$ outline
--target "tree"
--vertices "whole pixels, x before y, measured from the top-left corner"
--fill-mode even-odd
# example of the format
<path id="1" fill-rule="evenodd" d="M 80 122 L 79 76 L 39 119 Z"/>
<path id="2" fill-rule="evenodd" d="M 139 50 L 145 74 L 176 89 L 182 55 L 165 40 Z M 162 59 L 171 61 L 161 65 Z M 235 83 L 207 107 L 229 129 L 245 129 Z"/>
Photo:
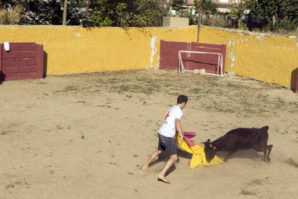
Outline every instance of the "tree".
<path id="1" fill-rule="evenodd" d="M 251 16 L 255 16 L 259 18 L 260 19 L 262 24 L 262 28 L 264 28 L 268 30 L 275 30 L 278 28 L 283 28 L 287 29 L 292 30 L 297 28 L 298 19 L 297 18 L 298 4 L 298 0 L 257 0 L 251 7 Z"/>
<path id="2" fill-rule="evenodd" d="M 202 0 L 202 11 L 205 13 L 209 11 L 210 12 L 213 14 L 216 13 L 217 6 L 216 4 L 211 1 L 213 0 Z M 200 5 L 200 0 L 194 0 L 195 6 L 197 11 L 199 9 Z"/>
<path id="3" fill-rule="evenodd" d="M 63 2 L 56 2 L 56 0 L 40 1 L 34 0 L 30 0 L 32 1 L 26 1 L 26 3 L 24 3 L 24 16 L 22 22 L 22 24 L 32 24 L 30 25 L 41 24 L 47 25 L 51 24 L 56 25 L 61 25 L 62 23 L 62 11 L 61 7 Z"/>
<path id="4" fill-rule="evenodd" d="M 172 0 L 172 6 L 175 10 L 179 10 L 184 3 L 184 0 Z"/>
<path id="5" fill-rule="evenodd" d="M 94 11 L 91 15 L 91 24 L 95 26 L 111 26 L 126 27 L 135 26 L 139 27 L 150 26 L 160 26 L 162 23 L 162 17 L 166 14 L 166 10 L 163 9 L 161 5 L 162 1 L 152 0 L 97 0 L 91 4 Z"/>
<path id="6" fill-rule="evenodd" d="M 47 25 L 51 24 L 56 25 L 82 25 L 86 19 L 86 15 L 88 15 L 89 8 L 89 4 L 92 0 L 4 0 L 0 1 L 0 8 L 3 8 L 7 10 L 17 10 L 14 8 L 22 8 L 20 9 L 21 20 L 17 23 L 22 24 L 29 24 L 33 25 L 42 24 Z"/>
<path id="7" fill-rule="evenodd" d="M 255 0 L 241 0 L 237 6 L 233 7 L 230 9 L 231 11 L 228 15 L 230 18 L 231 16 L 233 26 L 239 27 L 242 26 L 241 28 L 247 29 L 247 28 L 246 24 L 242 23 L 241 20 L 241 19 L 244 15 L 244 11 L 247 9 L 248 9 L 254 4 Z M 243 27 L 244 25 L 245 27 L 245 28 Z"/>
<path id="8" fill-rule="evenodd" d="M 244 15 L 244 11 L 247 9 L 246 4 L 242 1 L 235 7 L 230 8 L 231 12 L 230 11 L 229 16 L 236 19 L 236 20 L 240 20 L 240 18 Z"/>
<path id="9" fill-rule="evenodd" d="M 39 24 L 48 25 L 50 24 L 55 25 L 62 25 L 60 24 L 69 25 L 81 25 L 85 17 L 84 6 L 85 2 L 82 0 L 59 0 L 61 1 L 55 0 L 22 0 L 22 5 L 24 8 L 23 17 L 20 24 L 30 24 L 35 25 Z M 65 4 L 63 3 L 67 3 L 66 7 L 68 8 L 64 9 Z M 19 2 L 21 1 L 9 0 L 15 2 Z M 63 18 L 66 19 L 63 24 Z M 66 14 L 63 16 L 63 12 Z"/>

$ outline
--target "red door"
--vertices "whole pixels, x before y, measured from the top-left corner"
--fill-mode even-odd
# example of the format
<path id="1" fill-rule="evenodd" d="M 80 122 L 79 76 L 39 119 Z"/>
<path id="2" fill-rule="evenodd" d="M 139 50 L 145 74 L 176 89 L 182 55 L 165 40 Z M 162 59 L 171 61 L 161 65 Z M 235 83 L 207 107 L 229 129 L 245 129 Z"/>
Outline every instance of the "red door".
<path id="1" fill-rule="evenodd" d="M 181 50 L 201 52 L 201 54 L 189 53 L 181 53 L 181 57 L 185 70 L 205 69 L 207 73 L 215 74 L 217 73 L 218 61 L 219 58 L 218 53 L 222 54 L 223 60 L 223 73 L 224 73 L 226 49 L 226 45 L 207 44 L 203 43 L 197 43 L 193 42 L 189 43 L 185 42 L 178 42 L 166 41 L 160 40 L 160 69 L 173 70 L 179 70 L 178 52 Z"/>
<path id="2" fill-rule="evenodd" d="M 9 80 L 32 79 L 37 79 L 43 77 L 43 46 L 35 43 L 9 43 L 10 50 L 6 51 L 4 48 L 4 44 L 0 44 L 0 79 L 5 80 Z"/>

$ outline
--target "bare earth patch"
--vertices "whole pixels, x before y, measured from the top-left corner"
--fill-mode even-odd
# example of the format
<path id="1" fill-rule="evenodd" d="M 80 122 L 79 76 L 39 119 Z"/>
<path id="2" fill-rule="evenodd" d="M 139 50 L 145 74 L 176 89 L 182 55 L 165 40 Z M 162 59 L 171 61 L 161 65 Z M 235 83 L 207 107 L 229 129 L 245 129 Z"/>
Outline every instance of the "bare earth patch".
<path id="1" fill-rule="evenodd" d="M 114 198 L 201 198 L 228 198 L 232 199 L 247 198 L 298 198 L 298 174 L 297 170 L 298 132 L 297 126 L 298 112 L 298 95 L 289 90 L 277 86 L 235 76 L 227 75 L 223 78 L 205 76 L 189 73 L 181 74 L 171 71 L 146 70 L 142 71 L 86 74 L 62 76 L 50 76 L 45 79 L 37 80 L 9 81 L 0 84 L 0 160 L 0 199 L 21 198 L 39 199 Z M 270 164 L 261 160 L 262 154 L 254 151 L 238 151 L 225 164 L 190 170 L 188 166 L 189 156 L 182 156 L 167 177 L 171 184 L 167 185 L 157 182 L 157 175 L 164 165 L 166 157 L 144 172 L 140 169 L 157 145 L 157 131 L 162 123 L 167 110 L 176 103 L 176 99 L 179 94 L 189 95 L 189 102 L 183 113 L 182 130 L 197 132 L 196 143 L 217 138 L 233 128 L 269 126 L 269 144 L 273 144 Z"/>

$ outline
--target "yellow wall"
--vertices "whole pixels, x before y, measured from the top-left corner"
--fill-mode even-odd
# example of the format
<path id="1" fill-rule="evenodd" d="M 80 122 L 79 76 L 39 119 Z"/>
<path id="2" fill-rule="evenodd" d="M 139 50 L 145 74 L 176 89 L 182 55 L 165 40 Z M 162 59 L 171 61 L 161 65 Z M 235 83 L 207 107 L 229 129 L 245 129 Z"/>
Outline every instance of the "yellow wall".
<path id="1" fill-rule="evenodd" d="M 44 45 L 44 50 L 47 54 L 47 75 L 108 71 L 146 69 L 152 67 L 159 68 L 159 44 L 160 40 L 191 42 L 195 42 L 197 31 L 196 26 L 184 28 L 131 28 L 127 29 L 117 28 L 95 28 L 89 29 L 78 27 L 48 26 L 0 26 L 0 43 L 7 41 L 10 42 L 34 42 Z M 290 88 L 291 72 L 298 67 L 298 46 L 295 38 L 281 37 L 267 35 L 242 33 L 238 32 L 212 28 L 202 27 L 200 35 L 200 42 L 206 43 L 223 44 L 227 44 L 226 61 L 226 71 L 233 72 L 240 75 L 264 81 L 278 84 Z"/>
<path id="2" fill-rule="evenodd" d="M 267 34 L 254 34 L 246 32 L 240 32 L 206 28 L 202 29 L 202 42 L 206 42 L 223 43 L 227 45 L 226 60 L 226 71 L 233 72 L 239 75 L 259 80 L 266 82 L 273 83 L 290 88 L 291 84 L 291 74 L 298 66 L 298 43 L 295 37 L 275 36 Z"/>

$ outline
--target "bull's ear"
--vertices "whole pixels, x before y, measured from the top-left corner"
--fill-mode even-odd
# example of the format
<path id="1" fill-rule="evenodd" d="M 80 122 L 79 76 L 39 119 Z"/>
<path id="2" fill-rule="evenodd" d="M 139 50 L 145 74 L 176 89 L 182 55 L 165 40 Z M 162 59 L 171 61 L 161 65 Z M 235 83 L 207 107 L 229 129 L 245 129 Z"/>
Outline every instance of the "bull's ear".
<path id="1" fill-rule="evenodd" d="M 208 138 L 207 143 L 210 148 L 212 148 L 212 144 L 210 142 L 210 138 L 209 140 Z"/>
<path id="2" fill-rule="evenodd" d="M 206 146 L 210 146 L 210 139 L 206 140 L 208 141 L 202 142 L 200 143 L 202 143 Z"/>

